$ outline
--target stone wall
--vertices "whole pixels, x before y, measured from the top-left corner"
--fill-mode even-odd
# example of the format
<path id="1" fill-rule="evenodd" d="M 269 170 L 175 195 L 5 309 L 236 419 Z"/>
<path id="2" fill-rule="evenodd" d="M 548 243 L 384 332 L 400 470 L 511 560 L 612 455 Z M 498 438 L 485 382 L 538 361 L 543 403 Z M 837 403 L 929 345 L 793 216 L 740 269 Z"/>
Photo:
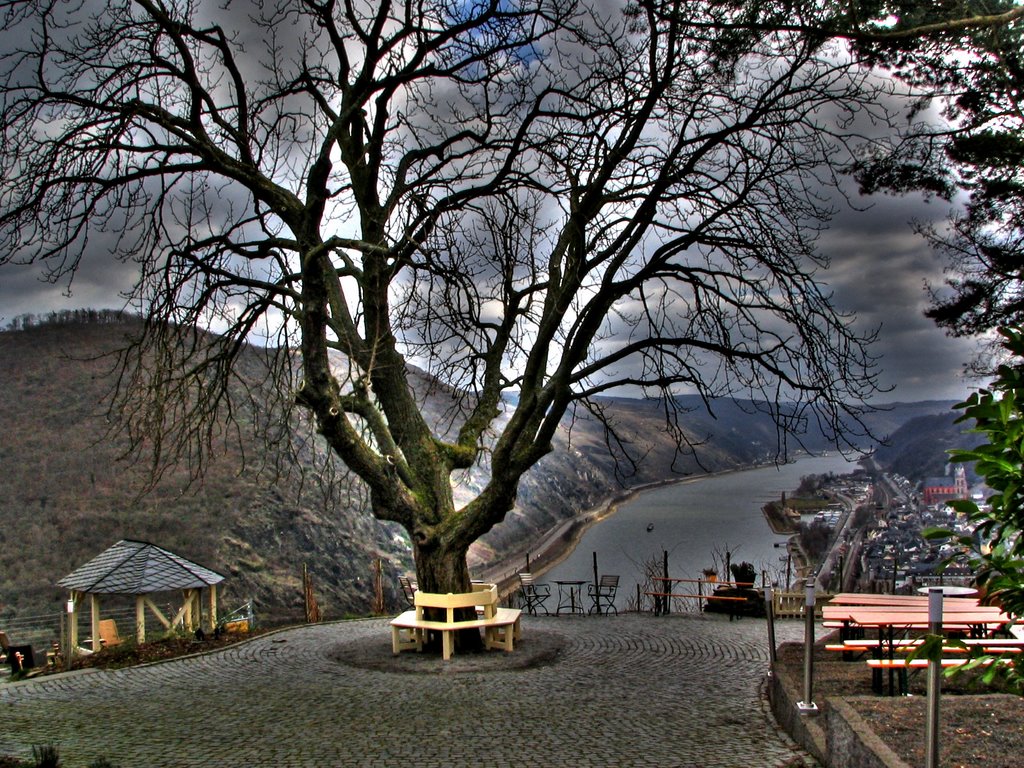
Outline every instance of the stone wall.
<path id="1" fill-rule="evenodd" d="M 827 768 L 911 768 L 891 751 L 864 722 L 854 709 L 842 697 L 826 697 L 817 702 L 819 713 L 813 716 L 803 715 L 797 711 L 797 702 L 803 693 L 802 679 L 784 666 L 778 664 L 773 668 L 768 691 L 773 714 L 780 726 L 798 743 Z"/>

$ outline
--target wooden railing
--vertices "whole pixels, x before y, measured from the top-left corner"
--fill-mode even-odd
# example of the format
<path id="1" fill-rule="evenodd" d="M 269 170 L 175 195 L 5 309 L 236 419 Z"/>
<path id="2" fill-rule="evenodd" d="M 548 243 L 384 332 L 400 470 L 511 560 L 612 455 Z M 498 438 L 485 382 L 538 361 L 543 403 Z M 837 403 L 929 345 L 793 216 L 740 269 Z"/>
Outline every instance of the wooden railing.
<path id="1" fill-rule="evenodd" d="M 803 618 L 806 604 L 806 595 L 805 591 L 795 592 L 788 592 L 774 591 L 773 596 L 773 613 L 776 618 Z M 832 593 L 817 593 L 815 601 L 815 616 L 820 619 L 822 606 L 832 598 Z"/>

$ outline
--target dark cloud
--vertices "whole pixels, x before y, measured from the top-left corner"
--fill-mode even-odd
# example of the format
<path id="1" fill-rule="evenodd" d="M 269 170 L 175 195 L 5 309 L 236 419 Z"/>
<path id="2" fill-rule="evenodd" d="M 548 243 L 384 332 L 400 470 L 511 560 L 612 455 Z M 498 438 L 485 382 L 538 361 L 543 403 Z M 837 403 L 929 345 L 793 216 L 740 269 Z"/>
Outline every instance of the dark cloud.
<path id="1" fill-rule="evenodd" d="M 856 313 L 858 326 L 866 330 L 878 328 L 880 336 L 875 352 L 880 358 L 883 384 L 896 388 L 887 398 L 909 400 L 960 398 L 971 384 L 961 377 L 962 366 L 974 355 L 976 342 L 949 338 L 922 314 L 929 303 L 924 283 L 942 284 L 942 261 L 910 227 L 911 220 L 941 221 L 948 211 L 944 203 L 927 204 L 917 197 L 890 198 L 878 196 L 869 201 L 854 199 L 855 205 L 871 205 L 867 211 L 842 210 L 821 240 L 821 250 L 833 258 L 830 268 L 820 276 L 834 292 L 838 307 Z M 67 279 L 51 285 L 43 280 L 39 267 L 4 266 L 0 271 L 0 326 L 21 314 L 45 314 L 52 310 L 86 307 L 119 308 L 125 304 L 121 294 L 130 289 L 138 274 L 134 264 L 122 264 L 99 251 L 87 255 L 69 285 Z M 247 23 L 248 8 L 241 17 L 240 5 L 210 12 L 227 16 L 255 57 L 261 49 L 263 31 Z M 276 39 L 283 52 L 303 51 L 309 59 L 315 58 L 297 42 L 309 29 L 285 24 L 275 28 Z M 878 104 L 899 112 L 900 101 L 894 97 Z M 246 66 L 258 66 L 257 58 L 246 59 Z"/>
<path id="2" fill-rule="evenodd" d="M 879 328 L 879 340 L 873 351 L 880 356 L 883 385 L 895 387 L 886 400 L 958 399 L 977 383 L 963 378 L 962 368 L 973 356 L 978 346 L 976 341 L 950 338 L 922 314 L 928 305 L 925 281 L 940 285 L 943 275 L 943 262 L 911 228 L 910 220 L 942 219 L 946 208 L 912 199 L 878 197 L 868 211 L 842 213 L 821 240 L 821 250 L 831 256 L 831 267 L 821 275 L 843 310 L 857 313 L 857 326 L 863 329 Z M 100 308 L 122 308 L 124 301 L 120 294 L 130 289 L 137 275 L 136 266 L 121 263 L 103 254 L 86 255 L 68 291 L 67 280 L 54 285 L 42 281 L 39 267 L 4 266 L 0 271 L 0 325 L 6 325 L 13 317 L 25 314 L 45 314 L 51 310 L 83 307 Z"/>
<path id="3" fill-rule="evenodd" d="M 915 196 L 895 197 L 877 196 L 855 201 L 858 207 L 869 206 L 866 210 L 842 212 L 822 239 L 821 250 L 832 257 L 831 267 L 822 276 L 834 292 L 837 306 L 857 314 L 858 328 L 879 330 L 879 339 L 873 351 L 879 356 L 883 384 L 895 389 L 888 397 L 895 400 L 958 399 L 979 382 L 964 378 L 963 367 L 977 354 L 978 341 L 950 338 L 923 314 L 930 304 L 926 284 L 941 287 L 944 265 L 941 257 L 913 230 L 912 222 L 942 222 L 949 213 L 949 205 L 940 201 L 925 201 Z"/>

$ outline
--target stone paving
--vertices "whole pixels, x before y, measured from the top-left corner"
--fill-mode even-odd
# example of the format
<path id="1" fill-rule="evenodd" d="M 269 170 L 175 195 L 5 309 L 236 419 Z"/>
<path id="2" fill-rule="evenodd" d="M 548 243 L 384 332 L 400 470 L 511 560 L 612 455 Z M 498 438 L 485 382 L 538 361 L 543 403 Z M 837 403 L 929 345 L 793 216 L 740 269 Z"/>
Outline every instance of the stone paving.
<path id="1" fill-rule="evenodd" d="M 551 768 L 646 766 L 749 768 L 816 765 L 774 724 L 764 698 L 767 646 L 764 621 L 688 614 L 657 618 L 648 614 L 613 617 L 524 617 L 521 652 L 529 653 L 530 637 L 555 639 L 560 649 L 554 659 L 528 667 L 450 664 L 406 652 L 399 667 L 375 669 L 338 660 L 349 645 L 371 645 L 390 658 L 390 636 L 386 620 L 351 621 L 308 626 L 266 635 L 218 652 L 116 671 L 83 671 L 0 685 L 0 753 L 30 758 L 33 745 L 57 745 L 65 768 L 84 768 L 101 757 L 122 768 L 183 768 L 193 766 L 418 766 L 501 766 Z M 802 624 L 784 621 L 777 626 L 778 642 L 802 638 Z"/>

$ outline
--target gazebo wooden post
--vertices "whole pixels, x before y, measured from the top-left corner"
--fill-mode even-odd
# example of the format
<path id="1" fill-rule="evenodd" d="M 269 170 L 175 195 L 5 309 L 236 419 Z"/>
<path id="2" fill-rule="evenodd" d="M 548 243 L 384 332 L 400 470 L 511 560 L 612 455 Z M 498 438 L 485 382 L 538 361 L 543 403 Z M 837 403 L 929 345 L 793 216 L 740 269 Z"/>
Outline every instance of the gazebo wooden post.
<path id="1" fill-rule="evenodd" d="M 209 602 L 208 621 L 208 630 L 211 634 L 216 630 L 217 622 L 217 589 L 216 584 L 211 584 L 208 589 L 209 594 L 208 597 Z"/>
<path id="2" fill-rule="evenodd" d="M 192 589 L 187 589 L 183 591 L 184 601 L 183 628 L 187 633 L 191 633 L 194 629 L 192 610 L 193 602 L 195 591 Z"/>
<path id="3" fill-rule="evenodd" d="M 145 596 L 140 594 L 136 596 L 136 640 L 138 644 L 144 643 L 146 639 L 145 624 Z"/>
<path id="4" fill-rule="evenodd" d="M 100 631 L 100 602 L 99 595 L 95 593 L 90 593 L 91 617 L 92 648 L 93 652 L 97 652 L 101 650 Z"/>

